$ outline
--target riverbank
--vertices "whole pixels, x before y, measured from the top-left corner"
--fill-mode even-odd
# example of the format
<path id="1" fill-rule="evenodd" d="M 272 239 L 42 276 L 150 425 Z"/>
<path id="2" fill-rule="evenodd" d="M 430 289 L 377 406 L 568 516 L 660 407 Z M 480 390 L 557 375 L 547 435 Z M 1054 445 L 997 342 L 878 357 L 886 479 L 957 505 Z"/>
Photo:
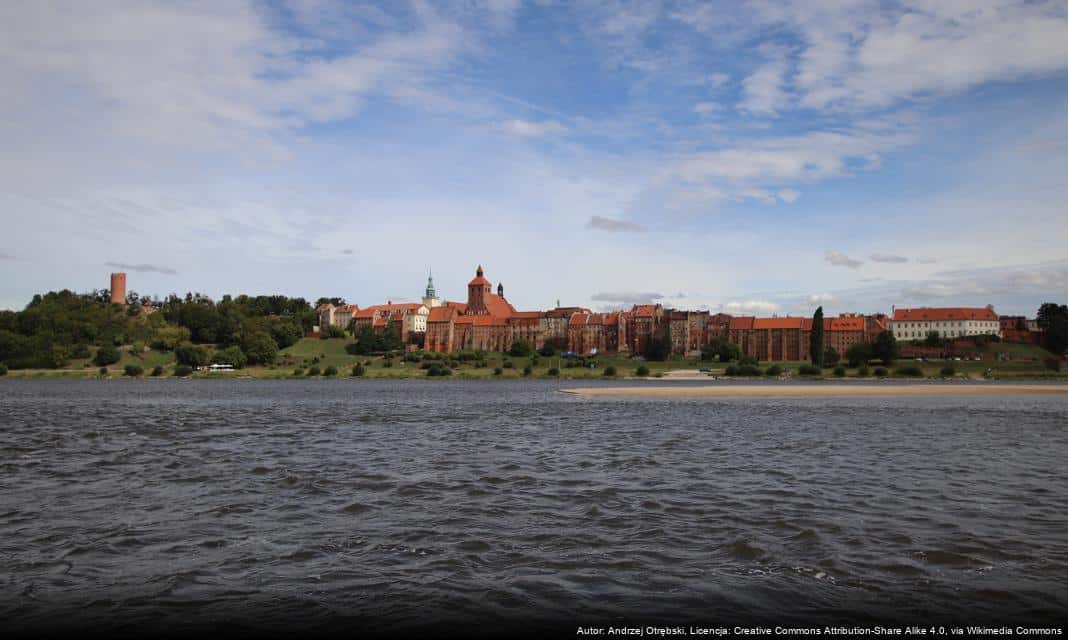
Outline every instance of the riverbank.
<path id="1" fill-rule="evenodd" d="M 1032 394 L 1068 394 L 1068 384 L 954 384 L 888 384 L 884 385 L 828 384 L 815 385 L 805 384 L 724 385 L 706 386 L 651 386 L 584 388 L 561 389 L 560 392 L 584 396 L 653 397 L 681 397 L 685 398 L 702 397 L 814 397 L 875 396 L 922 396 Z"/>

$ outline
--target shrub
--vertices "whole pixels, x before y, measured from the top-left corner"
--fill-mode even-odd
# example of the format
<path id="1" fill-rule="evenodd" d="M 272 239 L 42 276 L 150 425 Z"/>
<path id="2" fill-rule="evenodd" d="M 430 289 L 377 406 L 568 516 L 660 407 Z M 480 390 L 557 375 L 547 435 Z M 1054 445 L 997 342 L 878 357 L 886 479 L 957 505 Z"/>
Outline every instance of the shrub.
<path id="1" fill-rule="evenodd" d="M 547 374 L 550 376 L 554 377 L 559 376 L 559 369 L 555 367 L 553 367 L 548 370 Z"/>
<path id="2" fill-rule="evenodd" d="M 611 377 L 617 375 L 617 371 L 614 365 L 608 365 L 603 372 L 603 376 Z"/>
<path id="3" fill-rule="evenodd" d="M 846 370 L 844 366 L 838 365 L 833 370 L 833 375 L 836 377 L 845 377 L 846 373 Z"/>
<path id="4" fill-rule="evenodd" d="M 307 376 L 319 376 L 321 372 L 320 368 L 317 366 L 311 366 L 307 371 Z"/>
<path id="5" fill-rule="evenodd" d="M 366 371 L 364 365 L 361 363 L 357 363 L 352 367 L 351 374 L 354 377 L 361 377 L 365 375 Z"/>
<path id="6" fill-rule="evenodd" d="M 504 360 L 502 364 L 503 369 L 504 368 L 514 368 L 514 363 L 510 360 Z"/>
<path id="7" fill-rule="evenodd" d="M 914 365 L 902 366 L 895 370 L 895 375 L 902 377 L 923 377 L 923 372 L 921 368 Z"/>
<path id="8" fill-rule="evenodd" d="M 531 365 L 527 365 L 523 368 L 522 372 L 524 376 L 530 376 L 533 372 L 533 368 Z"/>
<path id="9" fill-rule="evenodd" d="M 7 368 L 6 364 L 0 363 L 0 376 L 2 376 L 7 375 L 8 371 L 8 366 Z"/>
<path id="10" fill-rule="evenodd" d="M 325 369 L 323 373 L 324 376 L 335 376 L 339 373 L 337 367 L 333 365 L 328 365 Z"/>
<path id="11" fill-rule="evenodd" d="M 297 376 L 302 376 L 304 373 L 304 369 L 299 367 L 298 367 L 293 370 L 292 375 Z"/>
<path id="12" fill-rule="evenodd" d="M 241 345 L 243 351 L 246 356 L 249 363 L 254 364 L 270 364 L 275 358 L 279 349 L 278 345 L 271 335 L 262 331 L 258 331 L 246 335 Z"/>
<path id="13" fill-rule="evenodd" d="M 726 367 L 725 371 L 725 375 L 732 377 L 739 375 L 739 366 L 733 364 Z"/>
<path id="14" fill-rule="evenodd" d="M 99 348 L 93 359 L 93 363 L 99 366 L 105 366 L 119 362 L 121 355 L 119 351 L 115 346 L 106 345 Z"/>
<path id="15" fill-rule="evenodd" d="M 956 374 L 955 367 L 951 365 L 943 366 L 940 371 L 940 375 L 944 377 L 952 377 Z"/>
<path id="16" fill-rule="evenodd" d="M 326 327 L 326 331 L 322 332 L 320 337 L 324 339 L 331 338 L 337 339 L 338 338 L 345 338 L 346 336 L 345 330 L 338 326 L 332 325 Z"/>
<path id="17" fill-rule="evenodd" d="M 514 340 L 509 350 L 509 354 L 515 357 L 524 357 L 531 354 L 533 350 L 532 346 L 528 340 L 519 337 L 518 339 Z"/>
<path id="18" fill-rule="evenodd" d="M 143 369 L 140 365 L 128 364 L 124 366 L 124 375 L 131 377 L 137 377 L 143 375 Z"/>
<path id="19" fill-rule="evenodd" d="M 393 365 L 393 360 L 390 358 L 385 358 L 382 363 L 383 368 L 391 368 Z"/>
<path id="20" fill-rule="evenodd" d="M 817 375 L 821 375 L 822 372 L 820 368 L 815 365 L 809 364 L 801 364 L 798 370 L 799 375 L 808 376 Z"/>
<path id="21" fill-rule="evenodd" d="M 243 351 L 237 345 L 233 345 L 224 349 L 219 350 L 214 353 L 212 357 L 212 363 L 221 364 L 227 364 L 231 365 L 236 369 L 242 369 L 248 361 Z"/>
<path id="22" fill-rule="evenodd" d="M 442 364 L 434 363 L 427 370 L 427 377 L 439 377 L 452 375 L 452 370 L 448 367 Z"/>
<path id="23" fill-rule="evenodd" d="M 98 369 L 98 374 L 102 376 L 107 376 L 109 372 L 108 371 L 107 367 L 100 367 L 99 371 Z"/>
<path id="24" fill-rule="evenodd" d="M 503 368 L 501 367 L 496 367 L 493 372 L 494 376 L 499 376 L 503 374 Z"/>
<path id="25" fill-rule="evenodd" d="M 184 327 L 159 327 L 150 342 L 150 346 L 155 349 L 169 351 L 174 350 L 178 345 L 191 339 L 191 334 L 189 329 Z"/>
<path id="26" fill-rule="evenodd" d="M 545 357 L 551 357 L 557 354 L 557 350 L 555 344 L 550 341 L 547 341 L 542 348 L 538 350 L 539 354 Z"/>
<path id="27" fill-rule="evenodd" d="M 77 359 L 85 359 L 90 357 L 90 351 L 88 345 L 80 343 L 72 346 L 68 354 L 70 358 Z"/>
<path id="28" fill-rule="evenodd" d="M 424 357 L 422 353 L 416 352 L 411 352 L 404 355 L 403 358 L 404 361 L 413 363 L 420 362 Z"/>
<path id="29" fill-rule="evenodd" d="M 850 367 L 857 367 L 866 363 L 873 358 L 873 348 L 871 344 L 862 342 L 851 345 L 847 350 L 845 355 Z"/>
<path id="30" fill-rule="evenodd" d="M 641 377 L 648 376 L 650 372 L 649 368 L 643 364 L 638 366 L 635 372 L 636 375 Z"/>
<path id="31" fill-rule="evenodd" d="M 737 367 L 738 371 L 738 375 L 743 376 L 759 376 L 763 373 L 760 368 L 754 365 L 747 364 L 743 365 L 740 365 Z"/>
<path id="32" fill-rule="evenodd" d="M 824 353 L 824 367 L 831 367 L 835 365 L 839 362 L 840 358 L 839 353 L 835 349 L 831 347 L 827 347 Z"/>
<path id="33" fill-rule="evenodd" d="M 746 355 L 742 356 L 738 359 L 738 365 L 748 365 L 755 366 L 759 364 L 759 361 L 755 358 L 751 356 Z"/>
<path id="34" fill-rule="evenodd" d="M 888 370 L 884 367 L 876 367 L 873 374 L 877 377 L 886 377 L 888 374 Z"/>
<path id="35" fill-rule="evenodd" d="M 175 367 L 173 374 L 174 377 L 185 377 L 190 375 L 193 373 L 193 369 L 190 365 L 180 364 Z"/>
<path id="36" fill-rule="evenodd" d="M 1060 371 L 1060 360 L 1055 357 L 1048 357 L 1044 359 L 1044 364 L 1047 369 L 1053 371 Z"/>
<path id="37" fill-rule="evenodd" d="M 185 342 L 175 347 L 174 351 L 176 359 L 179 364 L 187 365 L 191 367 L 197 367 L 202 366 L 208 363 L 208 355 L 206 349 L 188 342 Z"/>
<path id="38" fill-rule="evenodd" d="M 765 374 L 768 376 L 778 376 L 782 374 L 782 368 L 779 364 L 774 364 L 766 369 Z"/>
<path id="39" fill-rule="evenodd" d="M 867 365 L 861 365 L 857 370 L 857 377 L 867 377 L 871 374 Z"/>
<path id="40" fill-rule="evenodd" d="M 164 370 L 162 366 L 156 365 L 152 370 L 150 375 L 154 377 L 158 377 L 161 376 Z"/>

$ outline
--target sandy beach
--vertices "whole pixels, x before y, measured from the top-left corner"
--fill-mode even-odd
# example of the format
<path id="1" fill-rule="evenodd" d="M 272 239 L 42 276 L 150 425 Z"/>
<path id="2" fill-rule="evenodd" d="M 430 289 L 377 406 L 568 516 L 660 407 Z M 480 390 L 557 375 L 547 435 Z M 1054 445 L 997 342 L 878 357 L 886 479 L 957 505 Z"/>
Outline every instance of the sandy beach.
<path id="1" fill-rule="evenodd" d="M 866 385 L 833 384 L 821 385 L 769 384 L 759 385 L 667 386 L 579 388 L 561 389 L 562 392 L 585 396 L 693 397 L 833 397 L 856 396 L 939 396 L 964 395 L 1068 394 L 1068 384 L 912 384 Z"/>

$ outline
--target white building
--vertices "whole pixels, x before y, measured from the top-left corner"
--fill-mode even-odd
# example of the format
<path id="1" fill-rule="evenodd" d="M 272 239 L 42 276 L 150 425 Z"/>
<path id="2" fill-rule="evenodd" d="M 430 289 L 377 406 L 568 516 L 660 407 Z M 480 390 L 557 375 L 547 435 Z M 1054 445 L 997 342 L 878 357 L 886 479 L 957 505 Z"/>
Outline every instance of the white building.
<path id="1" fill-rule="evenodd" d="M 930 332 L 936 331 L 940 337 L 947 338 L 980 335 L 995 335 L 1002 337 L 999 319 L 991 306 L 985 308 L 931 308 L 895 309 L 893 318 L 890 322 L 890 329 L 897 340 L 911 341 L 925 339 Z"/>

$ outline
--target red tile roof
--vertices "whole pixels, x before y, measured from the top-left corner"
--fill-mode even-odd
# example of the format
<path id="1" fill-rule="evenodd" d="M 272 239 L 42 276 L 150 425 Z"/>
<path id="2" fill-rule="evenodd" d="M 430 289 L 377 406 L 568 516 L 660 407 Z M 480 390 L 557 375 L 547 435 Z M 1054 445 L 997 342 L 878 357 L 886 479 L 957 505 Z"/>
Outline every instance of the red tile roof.
<path id="1" fill-rule="evenodd" d="M 458 313 L 456 309 L 451 307 L 436 307 L 431 309 L 427 319 L 428 322 L 446 322 L 454 318 Z"/>
<path id="2" fill-rule="evenodd" d="M 652 317 L 655 313 L 656 310 L 659 305 L 635 305 L 632 310 L 636 318 L 637 317 Z"/>
<path id="3" fill-rule="evenodd" d="M 536 319 L 540 319 L 545 313 L 538 311 L 517 311 L 512 314 L 512 318 Z"/>
<path id="4" fill-rule="evenodd" d="M 743 330 L 752 329 L 755 319 L 754 317 L 733 317 L 730 319 L 729 330 Z"/>
<path id="5" fill-rule="evenodd" d="M 830 331 L 864 331 L 864 321 L 863 317 L 838 317 L 836 318 L 830 318 L 825 320 L 825 328 Z"/>
<path id="6" fill-rule="evenodd" d="M 484 315 L 482 316 L 473 316 L 475 326 L 501 326 L 505 325 L 506 318 Z"/>
<path id="7" fill-rule="evenodd" d="M 489 311 L 489 315 L 501 318 L 507 318 L 516 313 L 515 309 L 508 301 L 501 297 L 494 294 L 484 294 L 483 298 L 486 309 Z"/>
<path id="8" fill-rule="evenodd" d="M 797 317 L 782 317 L 780 318 L 755 318 L 751 328 L 759 330 L 782 329 L 801 329 L 803 325 L 803 318 Z"/>
<path id="9" fill-rule="evenodd" d="M 997 321 L 998 317 L 992 310 L 985 308 L 918 308 L 914 309 L 896 309 L 893 318 L 894 322 L 911 321 L 953 321 L 964 320 L 987 321 Z"/>

